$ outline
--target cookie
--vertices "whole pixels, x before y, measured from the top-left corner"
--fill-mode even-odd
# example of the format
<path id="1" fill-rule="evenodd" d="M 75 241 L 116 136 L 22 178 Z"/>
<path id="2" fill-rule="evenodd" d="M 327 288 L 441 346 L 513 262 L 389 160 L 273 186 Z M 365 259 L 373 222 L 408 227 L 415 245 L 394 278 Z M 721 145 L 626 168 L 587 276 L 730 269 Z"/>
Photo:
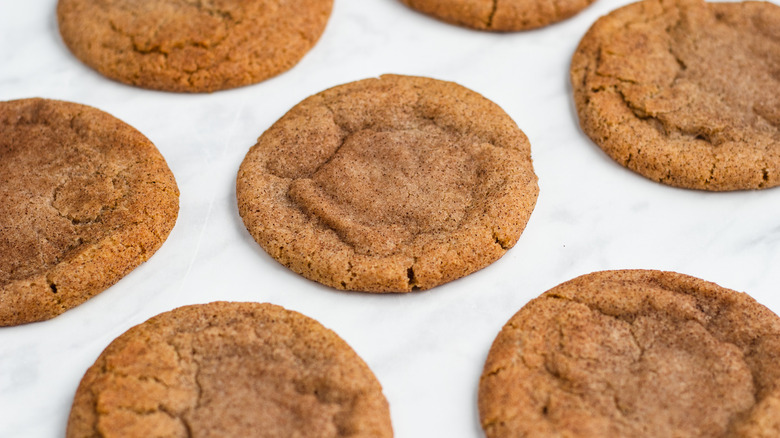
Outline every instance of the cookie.
<path id="1" fill-rule="evenodd" d="M 446 22 L 475 29 L 493 31 L 516 31 L 533 29 L 548 25 L 572 17 L 595 0 L 561 0 L 557 1 L 537 0 L 459 0 L 400 0 L 405 4 L 412 8 Z"/>
<path id="2" fill-rule="evenodd" d="M 0 327 L 48 319 L 78 305 L 107 288 L 151 256 L 161 245 L 174 225 L 178 212 L 178 188 L 166 162 L 152 143 L 132 127 L 97 109 L 74 103 L 40 99 L 0 102 L 0 248 Z"/>
<path id="3" fill-rule="evenodd" d="M 178 437 L 199 436 L 220 437 L 393 437 L 389 409 L 380 385 L 366 364 L 339 336 L 306 316 L 269 304 L 217 302 L 183 307 L 159 315 L 129 330 L 111 343 L 86 373 L 78 388 L 68 422 L 66 437 L 142 437 L 155 436 Z"/>
<path id="4" fill-rule="evenodd" d="M 247 154 L 237 174 L 237 196 L 240 215 L 251 235 L 276 260 L 306 277 L 334 288 L 374 292 L 402 292 L 430 288 L 469 274 L 497 260 L 516 243 L 534 207 L 538 191 L 527 138 L 506 113 L 484 97 L 457 84 L 427 78 L 389 75 L 333 87 L 302 101 L 265 132 Z"/>
<path id="5" fill-rule="evenodd" d="M 652 180 L 678 187 L 717 191 L 769 188 L 780 184 L 780 92 L 780 7 L 769 3 L 706 3 L 696 0 L 647 0 L 621 8 L 598 20 L 584 36 L 572 60 L 570 76 L 581 127 L 588 136 L 618 163 Z"/>
<path id="6" fill-rule="evenodd" d="M 671 272 L 630 270 L 597 272 L 576 278 L 554 288 L 528 303 L 508 321 L 494 342 L 487 359 L 479 387 L 479 408 L 482 425 L 488 438 L 524 436 L 535 437 L 761 437 L 780 436 L 780 368 L 776 367 L 780 352 L 780 318 L 748 296 L 693 277 Z"/>
<path id="7" fill-rule="evenodd" d="M 183 0 L 59 0 L 57 11 L 60 32 L 65 43 L 77 58 L 107 77 L 125 83 L 145 88 L 182 92 L 208 92 L 257 83 L 292 68 L 315 44 L 324 30 L 332 8 L 333 0 L 209 0 L 205 1 Z"/>

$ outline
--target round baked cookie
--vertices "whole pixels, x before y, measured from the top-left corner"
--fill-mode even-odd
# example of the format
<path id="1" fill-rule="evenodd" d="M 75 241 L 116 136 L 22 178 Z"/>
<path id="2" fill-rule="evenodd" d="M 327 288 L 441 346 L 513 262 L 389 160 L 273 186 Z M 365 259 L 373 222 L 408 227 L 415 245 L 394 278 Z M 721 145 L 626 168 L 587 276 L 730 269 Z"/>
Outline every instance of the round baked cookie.
<path id="1" fill-rule="evenodd" d="M 604 151 L 620 164 L 655 181 L 678 187 L 718 191 L 767 188 L 780 185 L 780 92 L 780 6 L 760 2 L 728 3 L 706 3 L 696 0 L 659 1 L 647 0 L 621 8 L 598 20 L 584 36 L 572 60 L 571 75 L 575 101 L 582 128 Z"/>
<path id="2" fill-rule="evenodd" d="M 132 328 L 112 342 L 88 370 L 77 389 L 65 437 L 121 437 L 126 438 L 155 436 L 176 437 L 363 437 L 380 438 L 393 436 L 388 405 L 380 385 L 367 365 L 338 335 L 302 314 L 269 304 L 217 302 L 203 305 L 186 306 L 159 315 Z"/>
<path id="3" fill-rule="evenodd" d="M 543 0 L 400 0 L 412 8 L 446 22 L 475 29 L 493 31 L 516 31 L 533 29 L 548 25 L 571 17 L 589 5 L 596 0 L 559 0 L 553 1 Z"/>
<path id="4" fill-rule="evenodd" d="M 237 87 L 262 81 L 290 69 L 312 48 L 324 30 L 332 8 L 332 0 L 59 0 L 57 12 L 60 32 L 65 43 L 77 58 L 107 77 L 129 84 L 145 88 L 183 92 L 207 92 Z"/>
<path id="5" fill-rule="evenodd" d="M 240 167 L 237 180 L 237 195 L 240 214 L 251 235 L 276 260 L 306 277 L 335 288 L 374 292 L 402 292 L 430 288 L 469 274 L 497 260 L 516 243 L 534 207 L 538 191 L 527 138 L 506 113 L 484 97 L 457 84 L 427 78 L 387 75 L 332 88 L 303 100 L 266 131 L 248 153 Z"/>
<path id="6" fill-rule="evenodd" d="M 102 111 L 81 104 L 41 99 L 0 102 L 0 244 L 0 327 L 48 319 L 78 305 L 107 288 L 148 258 L 160 247 L 174 225 L 178 212 L 178 191 L 176 183 L 165 161 L 153 144 L 135 129 Z"/>
<path id="7" fill-rule="evenodd" d="M 747 295 L 692 277 L 671 272 L 630 270 L 597 272 L 579 277 L 554 288 L 528 303 L 506 323 L 491 347 L 479 385 L 479 408 L 482 425 L 488 438 L 525 436 L 532 437 L 771 437 L 780 436 L 780 318 Z"/>

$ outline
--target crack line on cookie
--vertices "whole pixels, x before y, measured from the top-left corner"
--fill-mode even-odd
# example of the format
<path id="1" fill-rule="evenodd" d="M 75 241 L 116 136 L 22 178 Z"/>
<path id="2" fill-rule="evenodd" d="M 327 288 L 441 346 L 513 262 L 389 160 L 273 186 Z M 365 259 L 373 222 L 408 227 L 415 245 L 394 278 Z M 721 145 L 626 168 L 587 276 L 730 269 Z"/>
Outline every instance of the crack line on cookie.
<path id="1" fill-rule="evenodd" d="M 491 10 L 487 18 L 486 23 L 486 28 L 491 29 L 493 25 L 493 20 L 497 11 L 498 5 L 498 0 L 492 0 L 492 5 Z"/>

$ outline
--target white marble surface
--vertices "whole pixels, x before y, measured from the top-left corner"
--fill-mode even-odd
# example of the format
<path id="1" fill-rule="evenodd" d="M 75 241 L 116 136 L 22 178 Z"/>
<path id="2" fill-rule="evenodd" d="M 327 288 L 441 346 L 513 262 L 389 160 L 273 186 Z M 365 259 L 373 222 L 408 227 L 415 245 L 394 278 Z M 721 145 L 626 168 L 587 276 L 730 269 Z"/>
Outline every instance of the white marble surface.
<path id="1" fill-rule="evenodd" d="M 671 188 L 647 180 L 615 164 L 579 130 L 567 78 L 570 55 L 594 19 L 623 4 L 627 0 L 600 0 L 571 20 L 536 31 L 510 34 L 481 33 L 443 24 L 406 8 L 396 0 L 337 0 L 328 27 L 316 47 L 293 70 L 260 84 L 211 94 L 187 95 L 137 89 L 108 80 L 80 63 L 67 51 L 58 34 L 55 13 L 56 0 L 0 0 L 0 100 L 39 96 L 91 104 L 135 126 L 158 146 L 174 173 L 182 193 L 179 219 L 167 242 L 152 259 L 94 299 L 50 321 L 0 329 L 0 437 L 53 437 L 63 435 L 73 394 L 83 373 L 110 341 L 130 327 L 164 311 L 186 304 L 225 300 L 270 302 L 305 313 L 338 333 L 365 359 L 384 387 L 397 437 L 482 437 L 476 406 L 477 383 L 490 343 L 506 320 L 531 298 L 568 279 L 597 270 L 624 268 L 666 269 L 691 274 L 749 294 L 780 313 L 780 188 L 756 192 L 710 193 Z M 304 279 L 276 263 L 251 239 L 238 216 L 234 192 L 237 167 L 255 138 L 298 101 L 330 86 L 391 72 L 453 80 L 488 97 L 503 107 L 529 136 L 541 191 L 538 203 L 522 238 L 502 259 L 480 272 L 430 291 L 405 295 L 370 295 L 335 291 Z"/>

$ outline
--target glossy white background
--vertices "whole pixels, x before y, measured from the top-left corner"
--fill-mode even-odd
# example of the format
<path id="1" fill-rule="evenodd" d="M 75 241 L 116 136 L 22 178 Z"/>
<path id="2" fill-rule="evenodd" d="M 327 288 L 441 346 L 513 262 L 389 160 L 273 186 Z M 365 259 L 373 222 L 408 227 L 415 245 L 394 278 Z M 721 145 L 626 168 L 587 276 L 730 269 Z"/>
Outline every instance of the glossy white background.
<path id="1" fill-rule="evenodd" d="M 0 329 L 0 437 L 62 437 L 71 401 L 82 374 L 107 344 L 130 327 L 157 314 L 182 305 L 222 300 L 270 302 L 304 313 L 337 332 L 365 359 L 384 387 L 397 437 L 482 437 L 476 405 L 478 379 L 491 342 L 506 320 L 529 300 L 565 280 L 597 270 L 627 268 L 667 269 L 694 275 L 750 295 L 780 313 L 780 188 L 756 192 L 708 193 L 672 188 L 647 180 L 615 164 L 579 130 L 568 81 L 569 60 L 579 40 L 594 20 L 628 1 L 599 0 L 576 17 L 541 30 L 508 34 L 489 34 L 448 25 L 412 11 L 395 0 L 337 0 L 327 29 L 314 49 L 292 70 L 263 83 L 227 91 L 192 95 L 143 90 L 114 82 L 85 67 L 69 53 L 58 35 L 54 0 L 0 0 L 0 101 L 36 96 L 80 102 L 100 108 L 136 127 L 156 144 L 175 174 L 182 195 L 177 225 L 162 248 L 146 263 L 96 298 L 50 321 Z M 541 195 L 520 242 L 496 263 L 468 277 L 428 291 L 404 295 L 373 295 L 335 291 L 300 277 L 275 262 L 252 240 L 238 216 L 234 193 L 236 170 L 248 149 L 265 129 L 300 100 L 327 87 L 386 73 L 419 75 L 454 81 L 479 92 L 505 109 L 530 138 Z"/>

